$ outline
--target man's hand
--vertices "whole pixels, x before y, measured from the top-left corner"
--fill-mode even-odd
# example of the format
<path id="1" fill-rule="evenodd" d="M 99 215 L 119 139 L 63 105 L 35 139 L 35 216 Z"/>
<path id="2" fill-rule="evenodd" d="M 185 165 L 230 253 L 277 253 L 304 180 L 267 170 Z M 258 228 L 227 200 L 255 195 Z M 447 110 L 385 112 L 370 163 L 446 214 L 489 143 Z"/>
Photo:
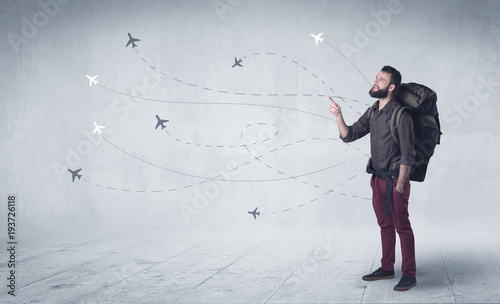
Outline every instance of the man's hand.
<path id="1" fill-rule="evenodd" d="M 396 186 L 396 191 L 402 194 L 404 193 L 404 189 L 408 179 L 408 177 L 410 173 L 410 169 L 411 167 L 407 165 L 400 165 L 399 175 Z"/>
<path id="2" fill-rule="evenodd" d="M 341 107 L 336 103 L 335 103 L 333 99 L 329 96 L 329 98 L 332 103 L 330 107 L 330 113 L 334 115 L 336 118 L 337 123 L 339 130 L 340 136 L 341 138 L 345 138 L 348 134 L 349 130 L 349 127 L 345 124 L 341 110 Z"/>
<path id="3" fill-rule="evenodd" d="M 336 117 L 337 117 L 342 114 L 341 109 L 341 107 L 336 103 L 335 103 L 333 99 L 329 96 L 329 98 L 332 103 L 330 107 L 330 113 L 331 113 Z"/>
<path id="4" fill-rule="evenodd" d="M 396 185 L 396 191 L 400 193 L 400 194 L 404 194 L 404 184 L 403 184 L 399 182 Z"/>

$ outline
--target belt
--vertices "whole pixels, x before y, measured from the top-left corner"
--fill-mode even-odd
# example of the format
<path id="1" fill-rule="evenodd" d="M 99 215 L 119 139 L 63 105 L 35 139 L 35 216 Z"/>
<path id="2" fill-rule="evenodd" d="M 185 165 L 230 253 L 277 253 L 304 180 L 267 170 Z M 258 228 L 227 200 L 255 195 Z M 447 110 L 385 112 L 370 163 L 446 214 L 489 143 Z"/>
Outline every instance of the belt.
<path id="1" fill-rule="evenodd" d="M 367 168 L 367 172 L 372 174 L 380 178 L 385 179 L 386 183 L 386 187 L 385 208 L 385 215 L 390 217 L 391 213 L 392 196 L 393 192 L 393 183 L 392 179 L 398 176 L 399 170 L 399 168 L 396 168 L 387 172 L 381 173 L 382 172 L 377 172 L 372 169 L 370 165 Z"/>

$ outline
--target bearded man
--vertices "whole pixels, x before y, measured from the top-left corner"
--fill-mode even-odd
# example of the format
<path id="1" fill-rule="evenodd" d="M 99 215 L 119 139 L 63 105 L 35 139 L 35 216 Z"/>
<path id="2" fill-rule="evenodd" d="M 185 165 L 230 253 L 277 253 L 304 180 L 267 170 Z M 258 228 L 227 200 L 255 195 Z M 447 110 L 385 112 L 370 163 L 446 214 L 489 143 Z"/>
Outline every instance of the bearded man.
<path id="1" fill-rule="evenodd" d="M 371 157 L 367 167 L 367 172 L 373 174 L 370 182 L 373 194 L 372 203 L 381 233 L 382 251 L 381 267 L 370 274 L 361 277 L 366 281 L 371 281 L 394 278 L 395 249 L 396 245 L 396 231 L 400 240 L 402 256 L 402 277 L 399 283 L 393 289 L 397 291 L 406 291 L 416 286 L 416 270 L 414 236 L 409 220 L 408 203 L 410 192 L 409 173 L 415 158 L 413 123 L 411 116 L 407 111 L 403 111 L 398 129 L 399 137 L 399 146 L 394 140 L 391 133 L 390 124 L 392 112 L 400 105 L 394 98 L 394 94 L 401 83 L 401 73 L 391 66 L 384 66 L 378 73 L 369 94 L 372 98 L 378 98 L 378 101 L 374 104 L 373 111 L 367 110 L 352 126 L 347 126 L 343 118 L 341 108 L 330 96 L 331 104 L 330 111 L 336 118 L 341 139 L 345 142 L 352 142 L 370 133 Z"/>

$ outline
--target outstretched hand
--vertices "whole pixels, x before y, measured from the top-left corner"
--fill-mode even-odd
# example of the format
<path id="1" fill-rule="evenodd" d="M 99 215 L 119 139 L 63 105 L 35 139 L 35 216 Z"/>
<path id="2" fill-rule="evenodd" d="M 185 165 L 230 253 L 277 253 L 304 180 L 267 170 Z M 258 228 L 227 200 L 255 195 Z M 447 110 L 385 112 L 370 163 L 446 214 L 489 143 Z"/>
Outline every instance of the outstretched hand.
<path id="1" fill-rule="evenodd" d="M 342 114 L 341 109 L 341 108 L 329 95 L 329 98 L 332 103 L 330 107 L 330 113 L 331 113 L 336 117 L 337 117 Z"/>

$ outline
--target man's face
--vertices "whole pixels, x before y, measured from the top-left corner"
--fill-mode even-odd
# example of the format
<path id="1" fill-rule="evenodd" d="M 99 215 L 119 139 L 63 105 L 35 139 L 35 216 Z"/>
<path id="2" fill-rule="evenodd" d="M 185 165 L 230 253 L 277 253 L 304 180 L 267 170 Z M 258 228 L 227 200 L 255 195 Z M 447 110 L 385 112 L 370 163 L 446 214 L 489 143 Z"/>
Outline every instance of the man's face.
<path id="1" fill-rule="evenodd" d="M 388 97 L 390 84 L 391 76 L 390 74 L 382 71 L 379 71 L 374 82 L 374 83 L 373 87 L 369 90 L 369 95 L 374 98 L 384 98 Z"/>

